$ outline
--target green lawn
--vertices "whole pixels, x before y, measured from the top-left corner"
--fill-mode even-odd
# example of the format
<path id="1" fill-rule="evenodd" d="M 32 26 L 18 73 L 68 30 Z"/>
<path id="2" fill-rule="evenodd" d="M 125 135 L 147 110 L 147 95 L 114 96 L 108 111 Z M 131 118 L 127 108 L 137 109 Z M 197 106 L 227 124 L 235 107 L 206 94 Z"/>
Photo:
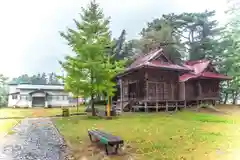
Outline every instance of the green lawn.
<path id="1" fill-rule="evenodd" d="M 5 120 L 1 119 L 0 120 L 0 139 L 1 137 L 2 136 L 9 132 L 12 127 L 19 122 L 19 120 L 13 119 L 3 119 Z"/>
<path id="2" fill-rule="evenodd" d="M 49 117 L 59 115 L 63 114 L 61 108 L 50 108 L 46 109 L 42 108 L 29 108 L 25 109 L 17 108 L 0 108 L 0 137 L 5 134 L 9 132 L 11 128 L 15 125 L 22 119 L 26 117 Z M 77 108 L 73 107 L 75 108 L 70 108 L 70 113 L 75 113 L 77 112 Z M 82 105 L 80 108 L 79 106 L 79 112 L 83 112 L 84 108 Z"/>
<path id="3" fill-rule="evenodd" d="M 125 141 L 125 148 L 121 156 L 113 156 L 109 159 L 126 159 L 130 156 L 136 159 L 144 160 L 149 159 L 158 159 L 162 160 L 167 159 L 174 160 L 179 159 L 184 160 L 193 159 L 206 160 L 210 159 L 225 160 L 230 160 L 239 159 L 238 154 L 240 151 L 240 144 L 239 140 L 240 130 L 240 124 L 237 117 L 221 115 L 216 115 L 204 113 L 199 113 L 186 111 L 171 114 L 165 113 L 138 113 L 126 114 L 116 119 L 111 120 L 95 119 L 89 119 L 85 116 L 72 117 L 68 118 L 56 118 L 55 121 L 56 125 L 65 138 L 72 149 L 74 154 L 77 159 L 86 156 L 96 160 L 101 155 L 97 147 L 91 145 L 87 133 L 87 129 L 98 128 L 122 137 Z"/>

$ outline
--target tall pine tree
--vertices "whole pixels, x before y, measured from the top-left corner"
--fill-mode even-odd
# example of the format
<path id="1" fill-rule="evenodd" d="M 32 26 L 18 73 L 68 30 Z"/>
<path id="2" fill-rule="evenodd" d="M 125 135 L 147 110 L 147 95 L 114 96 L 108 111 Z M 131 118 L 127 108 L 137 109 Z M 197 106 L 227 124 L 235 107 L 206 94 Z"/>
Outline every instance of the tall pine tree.
<path id="1" fill-rule="evenodd" d="M 105 18 L 102 9 L 100 9 L 98 4 L 93 0 L 86 8 L 82 8 L 82 12 L 80 15 L 81 21 L 74 20 L 77 28 L 76 30 L 72 29 L 68 29 L 66 33 L 60 32 L 61 36 L 65 38 L 75 54 L 74 56 L 69 56 L 65 57 L 65 61 L 61 62 L 60 63 L 66 72 L 66 76 L 64 77 L 65 87 L 68 91 L 72 92 L 76 96 L 91 97 L 92 115 L 95 116 L 94 99 L 97 94 L 101 94 L 106 93 L 112 95 L 114 91 L 113 86 L 116 85 L 112 82 L 112 78 L 122 69 L 122 63 L 118 61 L 111 62 L 110 59 L 111 59 L 112 45 L 109 28 L 109 19 Z"/>

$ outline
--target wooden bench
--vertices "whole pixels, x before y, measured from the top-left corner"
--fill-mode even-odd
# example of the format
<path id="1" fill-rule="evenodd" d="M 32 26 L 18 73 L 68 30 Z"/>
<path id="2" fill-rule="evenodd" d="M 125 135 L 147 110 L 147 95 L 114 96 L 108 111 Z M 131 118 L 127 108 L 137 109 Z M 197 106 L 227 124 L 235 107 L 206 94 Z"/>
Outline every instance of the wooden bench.
<path id="1" fill-rule="evenodd" d="M 106 133 L 102 131 L 96 129 L 94 130 L 88 130 L 88 134 L 91 142 L 98 142 L 105 145 L 105 150 L 107 155 L 109 154 L 108 147 L 108 146 L 115 147 L 115 154 L 119 153 L 118 152 L 119 147 L 123 146 L 124 142 L 120 137 L 114 136 L 108 133 Z"/>

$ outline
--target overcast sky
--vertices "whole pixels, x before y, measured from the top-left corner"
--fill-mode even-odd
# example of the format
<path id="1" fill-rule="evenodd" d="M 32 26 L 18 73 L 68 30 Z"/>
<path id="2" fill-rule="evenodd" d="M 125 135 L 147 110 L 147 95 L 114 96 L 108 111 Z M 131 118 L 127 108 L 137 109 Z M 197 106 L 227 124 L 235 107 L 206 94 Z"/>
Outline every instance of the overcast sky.
<path id="1" fill-rule="evenodd" d="M 77 18 L 82 6 L 86 6 L 89 1 L 85 0 L 6 0 L 2 0 L 0 3 L 0 59 L 0 72 L 10 77 L 18 76 L 24 73 L 31 74 L 41 72 L 60 72 L 58 60 L 63 58 L 64 55 L 68 54 L 70 50 L 63 39 L 59 35 L 59 31 L 64 31 L 68 27 L 73 27 L 74 25 L 72 19 Z M 111 16 L 111 29 L 113 33 L 113 36 L 118 37 L 122 29 L 126 29 L 129 38 L 133 38 L 137 36 L 141 29 L 145 26 L 147 22 L 164 14 L 173 12 L 177 13 L 184 12 L 204 11 L 206 9 L 215 9 L 217 12 L 217 19 L 223 22 L 223 14 L 226 5 L 225 0 L 142 0 L 97 0 L 103 9 L 106 16 Z"/>

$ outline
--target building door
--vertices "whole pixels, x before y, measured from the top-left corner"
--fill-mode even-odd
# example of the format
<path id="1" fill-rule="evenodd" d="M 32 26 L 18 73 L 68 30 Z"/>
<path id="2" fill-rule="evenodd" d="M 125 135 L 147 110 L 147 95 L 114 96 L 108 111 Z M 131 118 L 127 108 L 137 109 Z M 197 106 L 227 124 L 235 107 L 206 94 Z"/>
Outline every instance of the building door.
<path id="1" fill-rule="evenodd" d="M 129 95 L 128 94 L 130 100 L 131 99 L 137 98 L 137 84 L 135 81 L 134 83 L 130 83 L 128 89 L 130 90 L 128 91 Z"/>
<path id="2" fill-rule="evenodd" d="M 32 107 L 44 107 L 45 105 L 45 97 L 32 97 Z"/>

